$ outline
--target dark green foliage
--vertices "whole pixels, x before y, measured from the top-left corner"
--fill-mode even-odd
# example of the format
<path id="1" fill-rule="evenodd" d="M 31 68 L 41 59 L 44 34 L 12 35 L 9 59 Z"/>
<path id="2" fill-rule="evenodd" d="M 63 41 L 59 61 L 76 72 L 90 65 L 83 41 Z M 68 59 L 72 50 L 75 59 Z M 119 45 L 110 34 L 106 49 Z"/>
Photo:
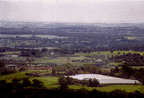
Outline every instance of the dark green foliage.
<path id="1" fill-rule="evenodd" d="M 68 76 L 66 78 L 67 81 L 67 85 L 71 85 L 72 83 L 72 78 Z"/>
<path id="2" fill-rule="evenodd" d="M 52 73 L 50 74 L 54 75 L 56 72 L 55 68 L 52 68 Z"/>
<path id="3" fill-rule="evenodd" d="M 44 85 L 44 83 L 36 79 L 35 79 L 31 82 L 33 82 L 32 86 L 35 87 L 43 87 Z"/>
<path id="4" fill-rule="evenodd" d="M 14 68 L 3 68 L 2 72 L 1 70 L 1 75 L 5 75 L 15 73 L 16 71 L 16 69 Z"/>
<path id="5" fill-rule="evenodd" d="M 30 78 L 24 78 L 23 81 L 23 86 L 26 87 L 31 86 L 32 85 L 29 79 Z"/>
<path id="6" fill-rule="evenodd" d="M 92 79 L 94 80 L 90 79 L 89 80 L 89 85 L 87 86 L 92 87 L 98 87 L 100 84 L 98 80 L 94 78 Z"/>
<path id="7" fill-rule="evenodd" d="M 27 70 L 25 69 L 27 68 L 23 67 L 18 70 L 21 72 Z"/>
<path id="8" fill-rule="evenodd" d="M 118 66 L 115 66 L 114 73 L 120 72 L 119 71 L 119 70 Z"/>
<path id="9" fill-rule="evenodd" d="M 142 98 L 142 93 L 137 90 L 134 92 L 134 94 L 135 98 Z"/>
<path id="10" fill-rule="evenodd" d="M 108 95 L 108 98 L 127 98 L 127 93 L 124 91 L 116 89 L 116 90 L 111 91 Z"/>
<path id="11" fill-rule="evenodd" d="M 20 79 L 14 78 L 13 80 L 12 78 L 13 84 L 18 84 L 16 83 L 20 82 Z"/>
<path id="12" fill-rule="evenodd" d="M 99 81 L 97 79 L 93 79 L 93 86 L 96 87 L 100 85 Z"/>
<path id="13" fill-rule="evenodd" d="M 4 62 L 0 60 L 0 68 L 6 67 L 5 66 L 5 62 Z"/>
<path id="14" fill-rule="evenodd" d="M 101 96 L 99 91 L 94 88 L 90 93 L 91 97 L 92 98 L 101 98 L 103 96 Z"/>
<path id="15" fill-rule="evenodd" d="M 92 79 L 90 77 L 89 82 L 89 87 L 92 87 L 93 85 Z"/>
<path id="16" fill-rule="evenodd" d="M 60 76 L 62 77 L 59 77 L 58 82 L 59 80 L 59 84 L 61 89 L 65 89 L 68 88 L 66 77 L 65 79 L 64 76 Z"/>
<path id="17" fill-rule="evenodd" d="M 47 49 L 45 48 L 44 47 L 41 51 L 42 53 L 47 52 Z"/>

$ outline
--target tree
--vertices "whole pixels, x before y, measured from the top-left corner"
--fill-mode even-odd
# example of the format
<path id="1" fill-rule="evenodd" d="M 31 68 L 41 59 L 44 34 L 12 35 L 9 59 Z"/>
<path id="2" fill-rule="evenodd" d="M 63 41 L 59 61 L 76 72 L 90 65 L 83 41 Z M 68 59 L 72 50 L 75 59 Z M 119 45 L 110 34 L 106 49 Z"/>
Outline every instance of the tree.
<path id="1" fill-rule="evenodd" d="M 60 89 L 64 89 L 68 88 L 67 81 L 64 77 L 63 75 L 62 77 L 61 77 L 58 79 L 60 87 Z"/>
<path id="2" fill-rule="evenodd" d="M 0 60 L 0 68 L 6 67 L 5 66 L 5 62 L 4 62 Z"/>
<path id="3" fill-rule="evenodd" d="M 12 80 L 14 84 L 15 84 L 19 82 L 21 80 L 16 78 L 15 78 L 13 79 Z"/>
<path id="4" fill-rule="evenodd" d="M 23 86 L 26 87 L 31 86 L 31 82 L 30 82 L 29 78 L 24 78 L 23 81 Z"/>
<path id="5" fill-rule="evenodd" d="M 108 95 L 108 98 L 127 98 L 127 95 L 125 91 L 116 89 L 116 90 L 111 91 Z"/>
<path id="6" fill-rule="evenodd" d="M 34 83 L 32 84 L 34 88 L 35 87 L 43 87 L 44 85 L 44 83 L 36 79 L 35 78 L 32 82 Z"/>
<path id="7" fill-rule="evenodd" d="M 89 80 L 89 87 L 92 87 L 93 85 L 91 77 Z"/>
<path id="8" fill-rule="evenodd" d="M 56 72 L 55 68 L 52 68 L 52 74 L 53 76 Z"/>
<path id="9" fill-rule="evenodd" d="M 25 69 L 27 68 L 23 67 L 18 70 L 21 72 L 27 70 Z"/>
<path id="10" fill-rule="evenodd" d="M 118 66 L 115 66 L 114 73 L 120 72 L 119 71 L 119 70 Z"/>
<path id="11" fill-rule="evenodd" d="M 72 81 L 72 77 L 71 79 L 68 75 L 66 78 L 67 82 L 67 85 L 71 85 Z"/>
<path id="12" fill-rule="evenodd" d="M 41 51 L 42 53 L 47 52 L 47 49 L 45 48 L 44 47 Z"/>

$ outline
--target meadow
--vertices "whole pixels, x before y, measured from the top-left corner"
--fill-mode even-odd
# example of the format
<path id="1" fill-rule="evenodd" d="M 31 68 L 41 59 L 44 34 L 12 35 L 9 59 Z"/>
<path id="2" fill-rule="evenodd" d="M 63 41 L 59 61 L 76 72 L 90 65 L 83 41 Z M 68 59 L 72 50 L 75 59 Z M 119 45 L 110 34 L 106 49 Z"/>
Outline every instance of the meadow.
<path id="1" fill-rule="evenodd" d="M 20 79 L 21 78 L 27 78 L 27 76 L 30 80 L 32 84 L 33 83 L 32 81 L 33 79 L 37 79 L 43 82 L 44 83 L 44 87 L 45 86 L 48 88 L 56 88 L 60 86 L 58 84 L 57 86 L 58 80 L 59 77 L 52 76 L 48 77 L 30 77 L 24 74 L 26 73 L 30 73 L 33 71 L 31 70 L 26 70 L 28 71 L 19 72 L 7 75 L 0 76 L 0 80 L 6 80 L 7 83 L 12 83 L 12 79 L 16 78 Z M 103 91 L 109 92 L 115 89 L 119 89 L 124 90 L 124 89 L 128 92 L 134 92 L 136 90 L 140 90 L 138 91 L 143 92 L 144 90 L 144 85 L 115 85 L 103 87 L 88 87 L 79 85 L 72 85 L 68 86 L 69 88 L 74 89 L 79 89 L 83 87 L 89 90 L 93 90 L 95 88 L 98 90 Z M 18 83 L 22 83 L 23 82 L 22 80 Z M 42 71 L 45 72 L 45 70 Z"/>

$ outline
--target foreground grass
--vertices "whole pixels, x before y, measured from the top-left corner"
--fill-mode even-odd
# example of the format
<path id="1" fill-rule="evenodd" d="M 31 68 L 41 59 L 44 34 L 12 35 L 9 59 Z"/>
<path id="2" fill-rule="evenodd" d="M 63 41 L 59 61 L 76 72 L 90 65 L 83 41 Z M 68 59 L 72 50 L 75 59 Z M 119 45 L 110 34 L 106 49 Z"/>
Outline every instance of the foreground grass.
<path id="1" fill-rule="evenodd" d="M 7 75 L 4 75 L 0 76 L 0 80 L 6 80 L 7 83 L 12 83 L 12 79 L 16 78 L 20 79 L 21 78 L 28 78 L 26 77 L 31 78 L 28 76 L 24 74 L 29 72 L 30 71 L 26 71 L 24 72 L 19 72 Z"/>
<path id="2" fill-rule="evenodd" d="M 88 90 L 91 91 L 95 88 L 97 90 L 104 92 L 110 92 L 116 89 L 123 90 L 125 90 L 127 92 L 134 92 L 136 90 L 141 91 L 139 92 L 144 93 L 144 85 L 140 86 L 142 85 L 116 85 L 104 87 L 91 87 L 81 86 L 75 85 L 74 85 L 67 86 L 71 89 L 74 89 L 75 90 L 83 88 L 83 87 Z M 47 88 L 55 88 L 59 87 L 59 85 L 56 85 L 52 86 L 47 86 Z"/>

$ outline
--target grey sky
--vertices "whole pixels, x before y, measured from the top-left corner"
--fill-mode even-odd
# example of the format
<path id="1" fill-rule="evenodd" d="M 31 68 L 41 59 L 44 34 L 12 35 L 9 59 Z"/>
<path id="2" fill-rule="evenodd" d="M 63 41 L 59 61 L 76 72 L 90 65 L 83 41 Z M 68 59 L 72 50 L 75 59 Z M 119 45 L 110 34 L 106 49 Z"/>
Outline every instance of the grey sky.
<path id="1" fill-rule="evenodd" d="M 132 0 L 134 1 L 126 0 L 128 1 L 122 0 L 113 0 L 115 1 L 109 0 L 100 0 L 102 1 L 96 0 L 1 0 L 0 3 L 0 20 L 19 21 L 26 21 L 51 22 L 72 22 L 79 23 L 77 22 L 92 23 L 135 23 L 144 22 L 144 1 Z"/>

